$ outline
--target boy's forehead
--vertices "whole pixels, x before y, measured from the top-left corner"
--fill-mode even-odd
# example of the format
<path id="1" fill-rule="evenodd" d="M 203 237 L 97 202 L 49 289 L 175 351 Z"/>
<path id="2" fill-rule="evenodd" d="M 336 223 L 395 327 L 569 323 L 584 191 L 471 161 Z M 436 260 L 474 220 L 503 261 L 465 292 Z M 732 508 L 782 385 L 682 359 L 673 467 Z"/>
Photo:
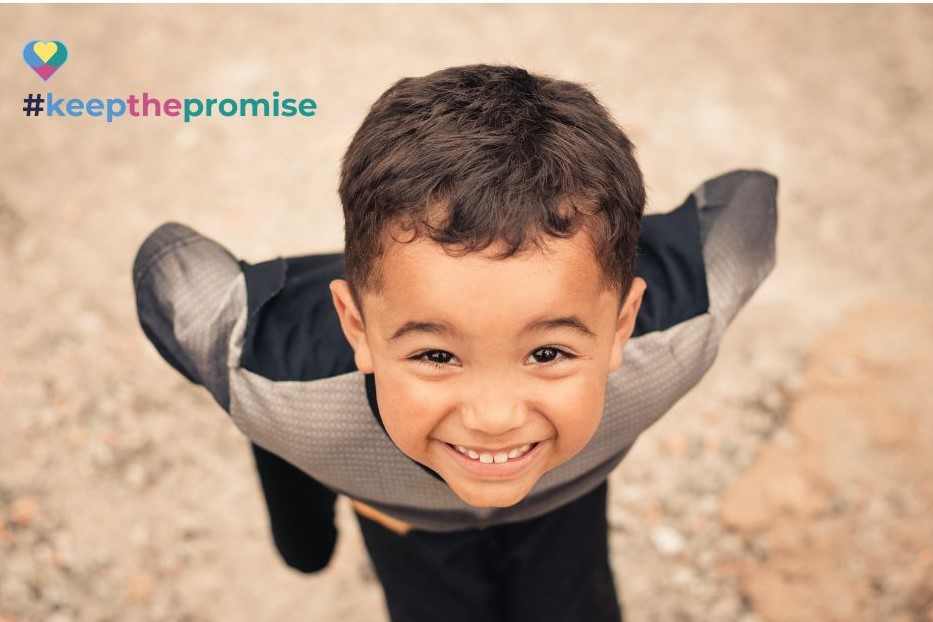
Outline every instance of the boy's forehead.
<path id="1" fill-rule="evenodd" d="M 409 315 L 444 315 L 469 309 L 479 313 L 495 313 L 504 305 L 512 305 L 518 313 L 502 313 L 503 316 L 521 315 L 520 311 L 525 308 L 528 313 L 565 310 L 571 307 L 593 306 L 605 292 L 601 287 L 600 268 L 586 235 L 580 232 L 569 238 L 549 238 L 542 249 L 532 243 L 511 257 L 501 258 L 496 255 L 507 248 L 504 242 L 499 241 L 481 250 L 462 254 L 448 253 L 441 244 L 423 235 L 411 241 L 388 240 L 379 259 L 382 286 L 376 295 L 378 312 L 397 320 Z"/>

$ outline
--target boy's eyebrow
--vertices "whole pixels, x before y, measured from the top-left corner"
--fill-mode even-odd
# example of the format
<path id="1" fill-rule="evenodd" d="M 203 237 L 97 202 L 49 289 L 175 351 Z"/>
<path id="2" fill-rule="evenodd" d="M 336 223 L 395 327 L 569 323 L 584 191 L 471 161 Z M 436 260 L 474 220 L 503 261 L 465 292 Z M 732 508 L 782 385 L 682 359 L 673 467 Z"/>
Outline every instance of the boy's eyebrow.
<path id="1" fill-rule="evenodd" d="M 405 323 L 390 336 L 388 341 L 395 341 L 410 333 L 423 332 L 440 335 L 447 334 L 459 338 L 459 333 L 447 324 L 442 322 L 414 321 L 409 320 Z"/>
<path id="2" fill-rule="evenodd" d="M 532 322 L 520 331 L 519 335 L 524 335 L 531 332 L 549 330 L 555 328 L 565 327 L 575 331 L 588 338 L 595 338 L 596 334 L 577 316 L 572 314 L 566 316 L 562 316 L 551 318 L 543 318 Z"/>
<path id="3" fill-rule="evenodd" d="M 542 318 L 535 320 L 530 323 L 518 333 L 519 336 L 538 331 L 542 331 L 561 327 L 573 330 L 588 338 L 596 338 L 595 333 L 581 320 L 574 314 L 549 318 Z M 444 322 L 420 321 L 407 321 L 389 337 L 389 341 L 395 341 L 410 333 L 422 332 L 441 335 L 446 334 L 456 338 L 462 337 L 453 327 Z"/>

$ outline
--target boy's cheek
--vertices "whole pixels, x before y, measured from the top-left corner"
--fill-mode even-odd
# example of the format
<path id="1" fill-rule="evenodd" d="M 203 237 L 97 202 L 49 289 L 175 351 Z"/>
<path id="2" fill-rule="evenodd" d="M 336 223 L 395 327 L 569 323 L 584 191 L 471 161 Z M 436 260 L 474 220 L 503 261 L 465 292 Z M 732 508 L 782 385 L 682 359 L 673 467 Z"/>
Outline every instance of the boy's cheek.
<path id="1" fill-rule="evenodd" d="M 598 426 L 604 410 L 608 373 L 594 363 L 586 369 L 565 379 L 553 384 L 540 404 L 541 411 L 551 422 L 560 436 L 585 444 L 593 434 Z"/>
<path id="2" fill-rule="evenodd" d="M 590 407 L 582 412 L 575 413 L 575 416 L 569 417 L 558 424 L 558 442 L 557 453 L 562 455 L 563 461 L 568 460 L 584 449 L 595 434 L 600 422 L 602 414 L 602 408 L 593 403 Z"/>
<path id="3" fill-rule="evenodd" d="M 561 462 L 566 462 L 582 451 L 586 447 L 596 434 L 596 430 L 599 426 L 599 415 L 591 416 L 577 423 L 573 428 L 573 437 L 566 439 L 570 442 L 565 445 Z"/>

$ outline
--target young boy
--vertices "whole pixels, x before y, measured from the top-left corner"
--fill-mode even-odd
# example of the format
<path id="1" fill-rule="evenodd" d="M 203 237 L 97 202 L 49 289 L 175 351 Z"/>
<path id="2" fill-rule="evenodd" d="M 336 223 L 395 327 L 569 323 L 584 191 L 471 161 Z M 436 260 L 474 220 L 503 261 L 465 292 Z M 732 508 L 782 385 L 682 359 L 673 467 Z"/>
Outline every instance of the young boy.
<path id="1" fill-rule="evenodd" d="M 337 493 L 351 498 L 393 621 L 617 621 L 622 618 L 607 554 L 606 480 L 640 435 L 700 380 L 714 360 L 723 331 L 774 266 L 776 178 L 761 171 L 735 171 L 700 184 L 673 212 L 643 217 L 646 190 L 628 138 L 585 87 L 507 66 L 471 65 L 400 80 L 375 101 L 344 156 L 339 191 L 345 215 L 345 252 L 276 259 L 254 265 L 238 260 L 217 243 L 176 222 L 160 226 L 141 246 L 133 270 L 141 327 L 165 359 L 189 379 L 206 387 L 251 442 L 276 545 L 288 565 L 307 573 L 326 567 L 335 543 L 334 504 Z"/>

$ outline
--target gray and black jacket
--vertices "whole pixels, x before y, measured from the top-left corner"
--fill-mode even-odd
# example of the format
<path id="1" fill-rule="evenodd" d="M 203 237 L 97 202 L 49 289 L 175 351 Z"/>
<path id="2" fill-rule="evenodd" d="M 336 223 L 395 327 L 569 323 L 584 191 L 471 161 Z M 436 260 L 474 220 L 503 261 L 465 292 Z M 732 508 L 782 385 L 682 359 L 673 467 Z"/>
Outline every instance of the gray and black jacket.
<path id="1" fill-rule="evenodd" d="M 623 366 L 609 375 L 603 415 L 594 437 L 578 455 L 544 475 L 526 498 L 508 508 L 475 508 L 463 503 L 436 474 L 404 455 L 390 439 L 381 423 L 373 376 L 356 370 L 352 350 L 341 331 L 328 286 L 331 279 L 345 278 L 343 253 L 288 257 L 252 264 L 237 259 L 221 245 L 186 226 L 170 221 L 149 234 L 135 257 L 133 276 L 139 318 L 144 332 L 165 360 L 191 381 L 204 386 L 256 448 L 277 457 L 320 489 L 353 497 L 420 530 L 451 531 L 522 520 L 538 516 L 579 497 L 600 485 L 628 452 L 637 438 L 698 382 L 713 362 L 725 328 L 771 271 L 775 261 L 777 178 L 759 170 L 737 170 L 701 183 L 674 211 L 644 216 L 635 272 L 648 283 L 632 337 L 625 346 Z"/>

